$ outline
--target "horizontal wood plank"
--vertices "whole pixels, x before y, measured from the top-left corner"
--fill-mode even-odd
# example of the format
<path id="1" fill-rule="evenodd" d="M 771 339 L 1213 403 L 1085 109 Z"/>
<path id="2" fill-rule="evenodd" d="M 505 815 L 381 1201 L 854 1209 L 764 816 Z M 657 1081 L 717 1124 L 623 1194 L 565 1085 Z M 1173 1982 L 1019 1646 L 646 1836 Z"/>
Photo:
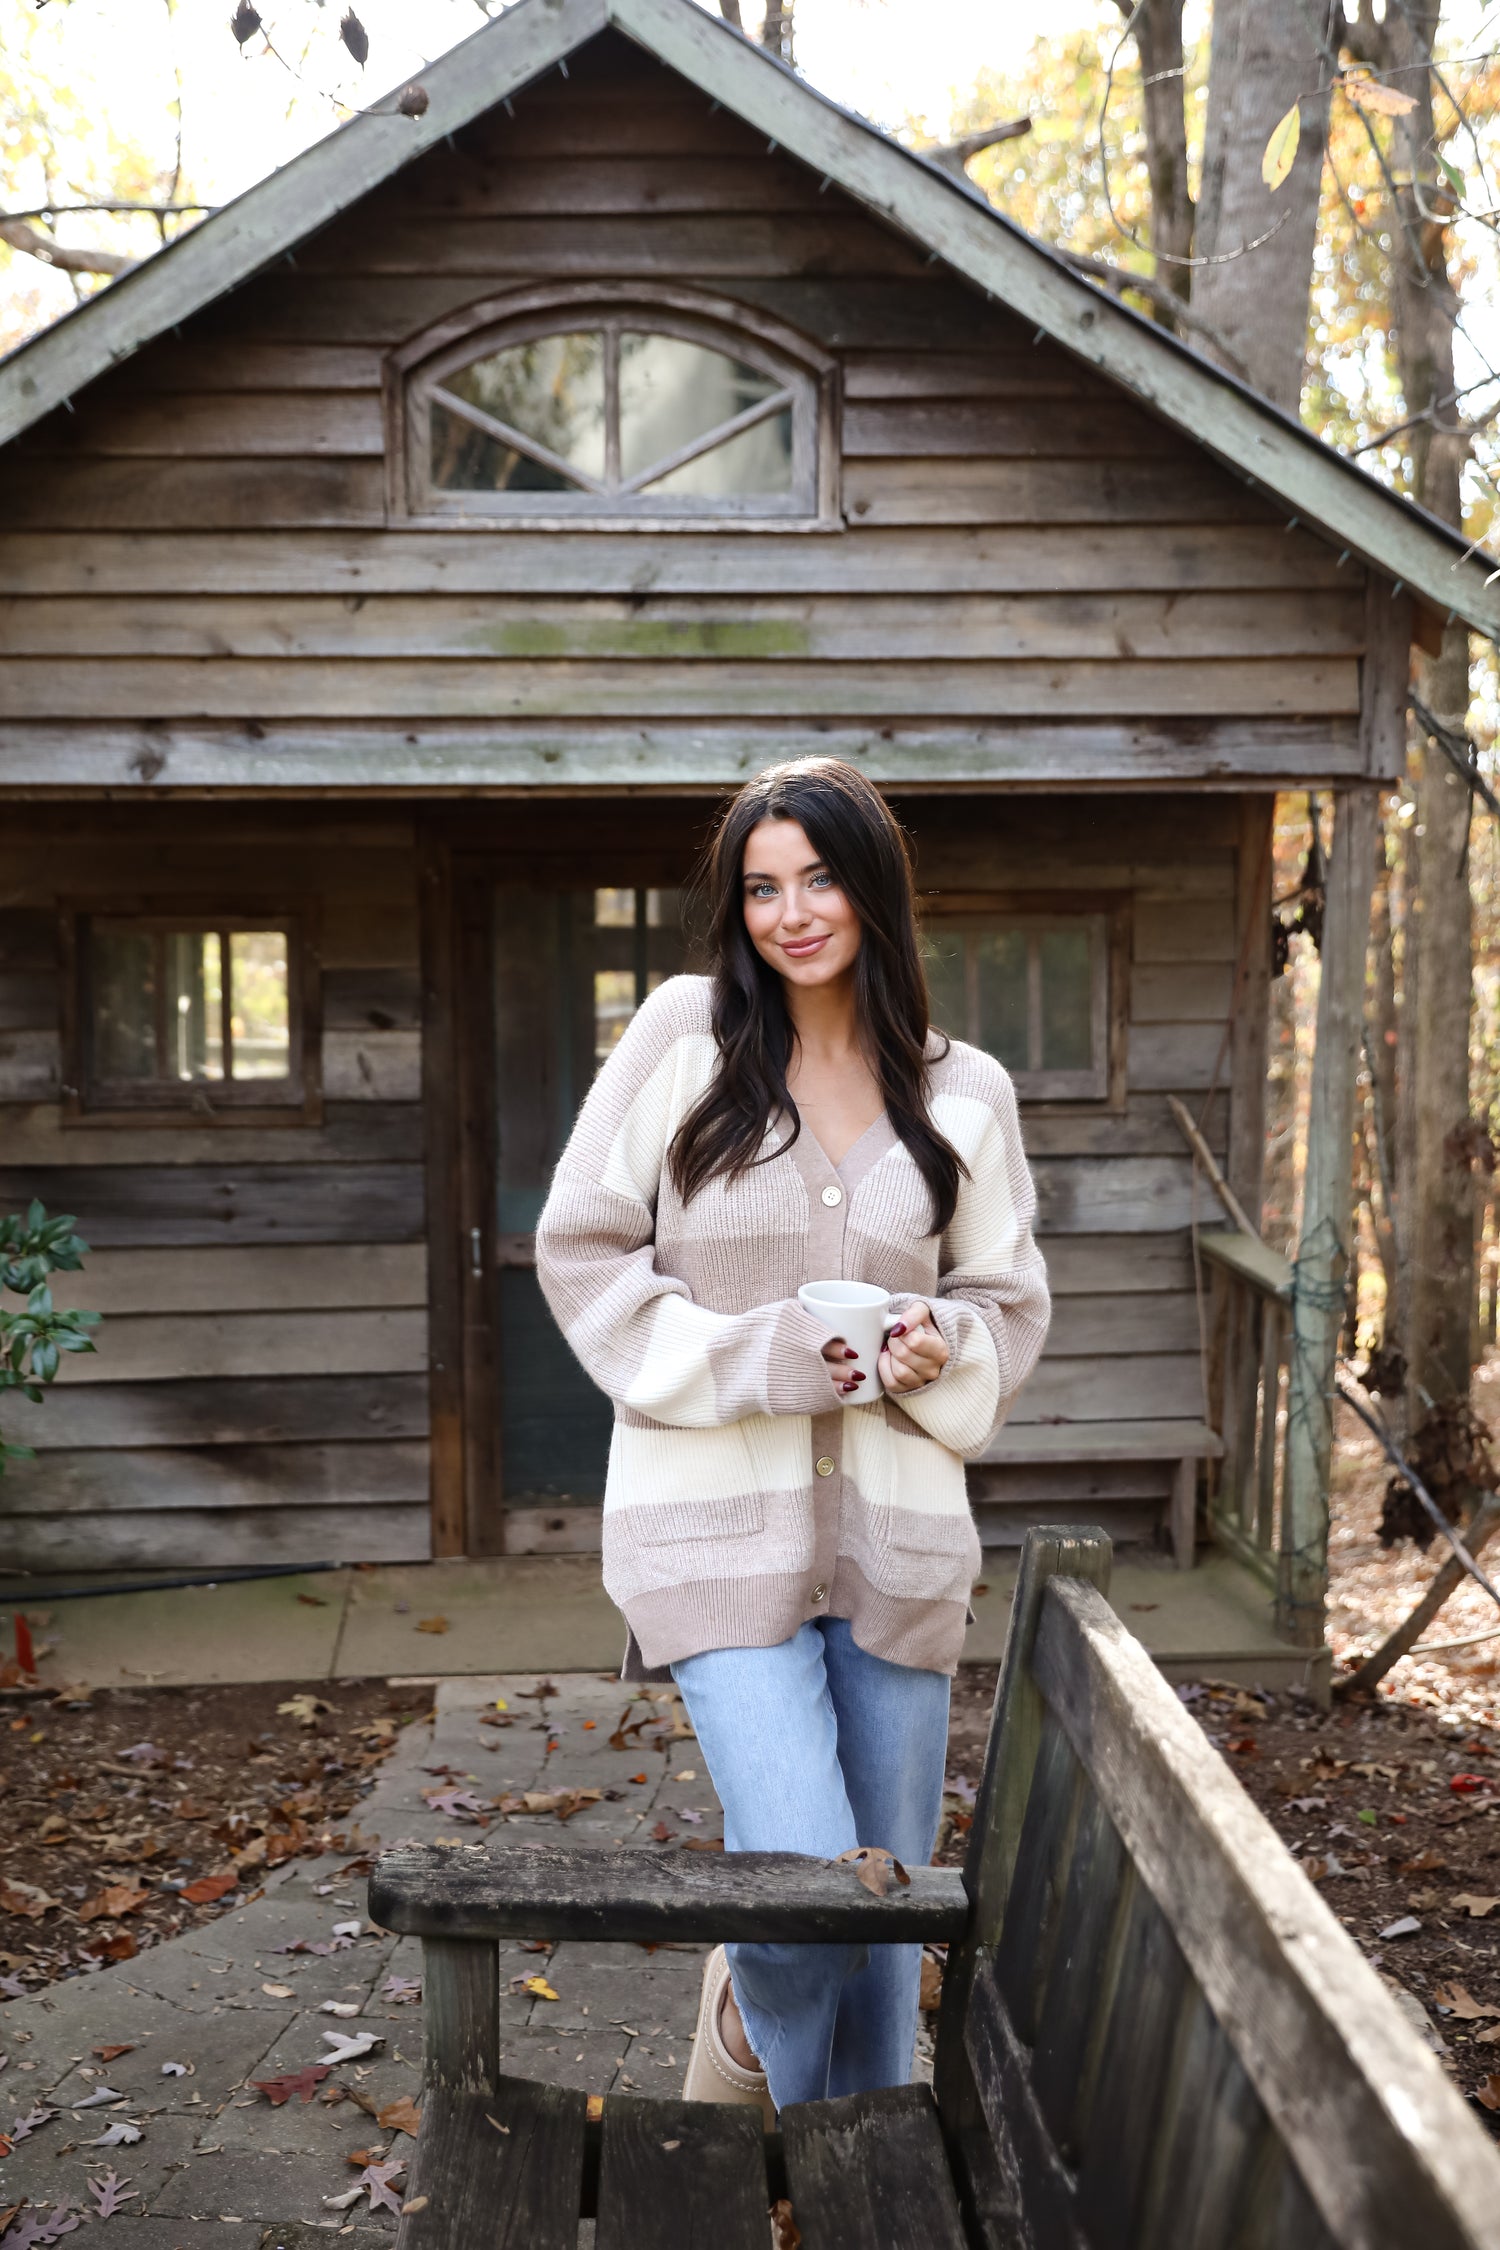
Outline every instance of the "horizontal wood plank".
<path id="1" fill-rule="evenodd" d="M 1125 1312 L 1116 1301 L 1114 1291 L 1102 1291 L 1097 1295 L 1066 1295 L 1053 1306 L 1046 1350 L 1056 1358 L 1116 1357 L 1123 1353 L 1197 1352 L 1200 1340 L 1197 1300 L 1191 1292 L 1159 1292 L 1145 1305 L 1134 1303 Z"/>
<path id="2" fill-rule="evenodd" d="M 1233 897 L 1226 895 L 1215 901 L 1183 900 L 1173 897 L 1139 898 L 1134 902 L 1132 920 L 1133 959 L 1137 963 L 1233 963 L 1236 954 Z"/>
<path id="3" fill-rule="evenodd" d="M 1043 1243 L 1049 1284 L 1054 1300 L 1068 1294 L 1140 1297 L 1162 1291 L 1187 1291 L 1193 1288 L 1191 1245 L 1185 1228 L 1159 1233 L 1082 1233 L 1075 1236 L 1051 1236 Z"/>
<path id="4" fill-rule="evenodd" d="M 321 1126 L 255 1127 L 236 1123 L 229 1112 L 206 1121 L 180 1113 L 149 1121 L 149 1113 L 128 1125 L 65 1121 L 57 1102 L 0 1107 L 0 1152 L 12 1168 L 46 1167 L 246 1165 L 273 1166 L 284 1163 L 342 1165 L 369 1162 L 419 1162 L 424 1144 L 422 1113 L 412 1103 L 366 1101 L 326 1104 Z"/>
<path id="5" fill-rule="evenodd" d="M 191 659 L 82 657 L 64 668 L 42 659 L 0 659 L 0 699 L 14 723 L 22 718 L 92 720 L 100 710 L 123 719 L 236 718 L 254 710 L 258 725 L 303 718 L 563 719 L 632 717 L 895 718 L 1144 714 L 1174 716 L 1357 715 L 1358 661 L 1348 656 L 1280 658 L 971 661 L 963 664 L 754 662 L 732 657 L 709 666 L 666 661 L 478 659 L 358 661 L 258 658 L 201 667 Z"/>
<path id="6" fill-rule="evenodd" d="M 1128 1036 L 1127 1081 L 1132 1091 L 1202 1091 L 1211 1084 L 1224 1085 L 1232 1069 L 1226 1027 L 1221 1020 L 1183 1023 L 1132 1023 Z"/>
<path id="7" fill-rule="evenodd" d="M 584 529 L 506 540 L 470 528 L 365 530 L 110 532 L 92 536 L 0 528 L 0 595 L 32 601 L 57 597 L 123 598 L 137 604 L 154 595 L 269 596 L 283 607 L 290 596 L 608 597 L 735 596 L 1084 593 L 1322 589 L 1362 591 L 1363 575 L 1352 562 L 1341 571 L 1326 543 L 1259 523 L 1054 525 L 1044 521 L 1017 528 L 861 528 L 768 541 L 685 531 L 649 542 Z"/>
<path id="8" fill-rule="evenodd" d="M 487 1943 L 514 1935 L 598 1942 L 705 1941 L 936 1942 L 961 1936 L 968 1919 L 968 1899 L 958 1870 L 912 1866 L 909 1883 L 876 1897 L 860 1883 L 854 1865 L 791 1853 L 736 1852 L 719 1855 L 643 1850 L 621 1854 L 545 1842 L 496 1848 L 487 1855 L 453 1854 L 432 1846 L 396 1847 L 381 1854 L 370 1880 L 370 1915 L 381 1926 L 404 1934 Z"/>
<path id="9" fill-rule="evenodd" d="M 325 1031 L 408 1031 L 420 1029 L 421 999 L 419 975 L 414 965 L 390 968 L 358 969 L 344 967 L 328 970 L 323 977 L 323 1014 Z"/>
<path id="10" fill-rule="evenodd" d="M 1035 456 L 1022 459 L 850 458 L 845 465 L 843 504 L 849 520 L 865 525 L 1141 522 L 1147 524 L 1255 521 L 1261 519 L 1261 506 L 1202 458 L 1176 452 L 1167 459 L 1079 461 Z"/>
<path id="11" fill-rule="evenodd" d="M 418 1165 L 368 1164 L 343 1166 L 289 1164 L 278 1166 L 178 1166 L 0 1169 L 0 1208 L 14 1207 L 36 1194 L 52 1209 L 73 1211 L 84 1238 L 100 1247 L 159 1246 L 272 1242 L 416 1242 L 423 1235 L 423 1173 Z"/>
<path id="12" fill-rule="evenodd" d="M 1137 1420 L 1092 1418 L 1071 1423 L 1021 1426 L 1011 1422 L 995 1434 L 981 1457 L 983 1463 L 1018 1466 L 1079 1461 L 1122 1462 L 1217 1458 L 1222 1452 L 1222 1440 L 1202 1419 L 1190 1415 Z"/>
<path id="13" fill-rule="evenodd" d="M 424 1309 L 342 1308 L 331 1312 L 291 1308 L 274 1311 L 115 1314 L 97 1333 L 97 1352 L 77 1358 L 70 1370 L 72 1384 L 140 1382 L 195 1378 L 294 1375 L 313 1370 L 325 1376 L 423 1372 L 427 1365 L 427 1317 Z"/>
<path id="14" fill-rule="evenodd" d="M 1226 1023 L 1230 1012 L 1233 978 L 1231 964 L 1186 962 L 1167 964 L 1136 963 L 1131 973 L 1129 1003 L 1132 1024 Z"/>
<path id="15" fill-rule="evenodd" d="M 1205 1410 L 1202 1363 L 1196 1349 L 1190 1353 L 1154 1353 L 1143 1350 L 1102 1359 L 1059 1357 L 1045 1353 L 1018 1397 L 1005 1428 L 1044 1427 L 1087 1420 L 1113 1424 L 1126 1421 L 1201 1420 Z"/>
<path id="16" fill-rule="evenodd" d="M 377 294 L 386 278 L 460 276 L 472 281 L 550 280 L 564 270 L 572 281 L 681 278 L 702 285 L 737 278 L 797 278 L 810 271 L 831 270 L 863 275 L 888 274 L 911 281 L 922 274 L 922 252 L 847 205 L 830 207 L 825 198 L 822 210 L 738 211 L 730 225 L 714 212 L 660 210 L 593 214 L 583 226 L 570 215 L 448 215 L 438 228 L 423 214 L 395 210 L 378 226 L 361 210 L 317 237 L 298 252 L 298 271 L 309 280 L 324 275 L 344 283 L 355 273 Z"/>
<path id="17" fill-rule="evenodd" d="M 50 1283 L 58 1306 L 91 1308 L 107 1316 L 139 1314 L 227 1314 L 295 1308 L 299 1312 L 426 1307 L 426 1244 L 407 1244 L 278 1245 L 274 1247 L 101 1250 L 91 1252 L 81 1273 L 55 1275 Z"/>
<path id="18" fill-rule="evenodd" d="M 1039 1231 L 1043 1234 L 1151 1233 L 1190 1225 L 1194 1214 L 1192 1161 L 1185 1151 L 1181 1157 L 1120 1157 L 1095 1160 L 1046 1157 L 1032 1167 L 1038 1198 Z M 1202 1190 L 1198 1197 L 1200 1214 L 1207 1217 Z"/>
<path id="19" fill-rule="evenodd" d="M 386 513 L 384 463 L 377 459 L 301 456 L 289 459 L 233 457 L 220 460 L 100 459 L 32 459 L 11 464 L 7 472 L 6 516 L 12 529 L 147 530 L 381 524 Z"/>
<path id="20" fill-rule="evenodd" d="M 43 969 L 11 970 L 0 968 L 0 1036 L 16 1032 L 55 1031 L 59 1022 L 60 988 L 56 972 Z"/>
<path id="21" fill-rule="evenodd" d="M 175 384 L 155 396 L 109 394 L 79 413 L 65 434 L 60 460 L 156 459 L 383 457 L 385 444 L 379 381 L 367 390 L 261 390 L 197 397 Z M 38 458 L 38 451 L 23 445 L 17 449 L 20 459 Z"/>
<path id="22" fill-rule="evenodd" d="M 43 1515 L 3 1518 L 7 1564 L 18 1572 L 97 1572 L 146 1569 L 216 1571 L 273 1564 L 418 1562 L 431 1558 L 430 1511 L 426 1503 L 368 1509 L 272 1507 L 243 1512 L 181 1509 L 97 1515 Z M 170 1652 L 158 1652 L 162 1671 L 171 1674 Z"/>
<path id="23" fill-rule="evenodd" d="M 23 1475 L 8 1477 L 0 1494 L 0 1520 L 8 1523 L 41 1515 L 106 1516 L 135 1512 L 277 1510 L 427 1506 L 430 1456 L 424 1440 L 382 1442 L 121 1449 L 52 1450 L 38 1456 Z"/>
<path id="24" fill-rule="evenodd" d="M 9 1438 L 44 1453 L 56 1450 L 193 1447 L 426 1438 L 428 1434 L 428 1384 L 425 1375 L 330 1376 L 79 1385 L 66 1373 L 40 1406 L 18 1398 L 7 1402 L 5 1426 Z"/>
<path id="25" fill-rule="evenodd" d="M 15 791 L 331 791 L 394 790 L 503 797 L 538 791 L 707 791 L 737 784 L 779 757 L 842 756 L 903 796 L 965 788 L 1156 785 L 1175 781 L 1196 789 L 1321 783 L 1361 773 L 1363 755 L 1354 718 L 1169 717 L 1021 718 L 1006 713 L 973 725 L 920 723 L 887 716 L 859 725 L 804 718 L 607 723 L 475 721 L 208 723 L 123 724 L 90 718 L 49 724 L 0 722 L 0 786 Z M 382 919 L 366 914 L 359 953 L 350 952 L 338 901 L 329 901 L 324 927 L 325 958 L 352 964 L 416 957 L 415 907 L 395 898 Z M 1160 943 L 1172 945 L 1169 916 Z"/>
<path id="26" fill-rule="evenodd" d="M 55 1028 L 0 1031 L 0 1105 L 53 1100 L 58 1096 L 61 1074 L 60 1032 Z"/>
<path id="27" fill-rule="evenodd" d="M 978 660 L 1070 657 L 1107 661 L 1359 654 L 1363 637 L 1364 599 L 1340 592 L 1311 602 L 1303 591 L 1065 594 L 939 595 L 929 590 L 919 609 L 906 594 L 738 595 L 731 604 L 708 593 L 602 598 L 371 595 L 354 606 L 338 596 L 234 596 L 58 597 L 0 602 L 0 643 L 12 657 L 241 659 L 570 660 L 622 659 L 648 662 Z"/>

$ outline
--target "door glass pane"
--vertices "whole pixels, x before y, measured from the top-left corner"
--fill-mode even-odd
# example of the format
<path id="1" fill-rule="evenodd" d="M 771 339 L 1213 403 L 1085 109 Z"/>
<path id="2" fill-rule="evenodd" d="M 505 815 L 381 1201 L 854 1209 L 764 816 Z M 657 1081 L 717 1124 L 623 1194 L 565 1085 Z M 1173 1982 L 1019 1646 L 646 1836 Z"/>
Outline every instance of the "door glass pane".
<path id="1" fill-rule="evenodd" d="M 230 934 L 233 1076 L 237 1080 L 289 1077 L 290 1071 L 290 1027 L 288 941 L 286 933 L 278 931 L 238 931 Z"/>
<path id="2" fill-rule="evenodd" d="M 596 1500 L 602 1496 L 613 1417 L 610 1402 L 584 1374 L 546 1308 L 535 1274 L 524 1261 L 554 1168 L 591 1081 L 648 991 L 685 965 L 676 894 L 618 885 L 563 893 L 507 884 L 496 896 L 498 1227 L 503 1248 L 498 1300 L 501 1329 L 501 1454 L 505 1499 L 510 1506 Z"/>
<path id="3" fill-rule="evenodd" d="M 1023 1070 L 1030 1066 L 1028 1031 L 1029 1009 L 1027 965 L 1028 942 L 1024 932 L 999 930 L 977 934 L 969 940 L 974 949 L 977 1010 L 977 1043 L 997 1057 L 1008 1070 Z"/>
<path id="4" fill-rule="evenodd" d="M 1042 1006 L 1042 1069 L 1085 1070 L 1092 1065 L 1092 989 L 1090 933 L 1086 927 L 1042 931 L 1039 938 Z"/>
<path id="5" fill-rule="evenodd" d="M 165 938 L 168 1075 L 180 1081 L 222 1080 L 224 1073 L 222 1039 L 222 967 L 220 938 L 217 932 L 170 932 Z"/>
<path id="6" fill-rule="evenodd" d="M 596 479 L 603 476 L 605 464 L 604 336 L 597 331 L 548 336 L 506 348 L 441 378 L 440 388 L 544 445 L 550 452 Z"/>
<path id="7" fill-rule="evenodd" d="M 929 993 L 931 1020 L 936 1027 L 950 1036 L 972 1042 L 977 1034 L 968 1020 L 965 996 L 965 939 L 960 931 L 939 925 L 924 934 L 922 949 Z"/>
<path id="8" fill-rule="evenodd" d="M 782 388 L 776 379 L 742 361 L 680 338 L 663 335 L 626 333 L 621 337 L 619 366 L 621 475 L 633 478 Z M 757 485 L 733 489 L 767 489 Z"/>
<path id="9" fill-rule="evenodd" d="M 92 1068 L 95 1079 L 106 1082 L 151 1080 L 157 1076 L 156 1026 L 158 997 L 156 937 L 149 932 L 111 927 L 99 921 L 92 928 L 90 958 Z"/>

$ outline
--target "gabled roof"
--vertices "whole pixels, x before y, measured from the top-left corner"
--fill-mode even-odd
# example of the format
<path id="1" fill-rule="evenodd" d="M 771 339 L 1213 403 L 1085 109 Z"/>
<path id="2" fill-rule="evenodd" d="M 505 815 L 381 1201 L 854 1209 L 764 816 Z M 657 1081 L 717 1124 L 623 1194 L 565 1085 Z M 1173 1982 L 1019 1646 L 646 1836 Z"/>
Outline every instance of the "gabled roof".
<path id="1" fill-rule="evenodd" d="M 429 107 L 417 121 L 399 114 L 393 92 L 0 361 L 0 444 L 4 444 L 123 358 L 228 292 L 322 227 L 424 151 L 547 72 L 610 25 L 1059 344 L 1112 379 L 1305 523 L 1356 553 L 1438 609 L 1500 639 L 1500 573 L 1452 528 L 1385 488 L 1254 391 L 1079 275 L 977 193 L 823 96 L 770 55 L 691 0 L 516 0 L 516 4 L 420 74 Z"/>

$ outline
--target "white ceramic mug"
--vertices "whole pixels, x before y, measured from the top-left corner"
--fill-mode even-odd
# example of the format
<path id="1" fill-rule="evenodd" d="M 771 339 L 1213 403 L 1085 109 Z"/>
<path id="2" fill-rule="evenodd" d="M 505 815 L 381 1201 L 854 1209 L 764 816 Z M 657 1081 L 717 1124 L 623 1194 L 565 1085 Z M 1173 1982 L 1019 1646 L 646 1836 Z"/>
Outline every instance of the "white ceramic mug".
<path id="1" fill-rule="evenodd" d="M 857 1356 L 841 1363 L 848 1375 L 862 1370 L 867 1381 L 847 1403 L 856 1404 L 881 1394 L 878 1362 L 887 1331 L 902 1317 L 892 1309 L 889 1293 L 872 1285 L 842 1280 L 805 1283 L 798 1291 L 799 1301 L 825 1328 L 829 1336 L 842 1336 Z"/>

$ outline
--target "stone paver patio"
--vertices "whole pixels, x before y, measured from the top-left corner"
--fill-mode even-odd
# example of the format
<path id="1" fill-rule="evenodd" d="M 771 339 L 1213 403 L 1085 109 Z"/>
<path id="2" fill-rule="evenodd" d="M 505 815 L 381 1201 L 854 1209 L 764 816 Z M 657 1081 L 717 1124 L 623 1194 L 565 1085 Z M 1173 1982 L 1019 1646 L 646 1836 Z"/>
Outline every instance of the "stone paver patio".
<path id="1" fill-rule="evenodd" d="M 88 2183 L 111 2167 L 135 2192 L 107 2225 L 109 2250 L 185 2250 L 210 2238 L 294 2250 L 315 2240 L 389 2244 L 396 2219 L 367 2205 L 331 2206 L 359 2177 L 348 2156 L 357 2149 L 409 2156 L 412 2143 L 353 2100 L 271 2103 L 251 2084 L 329 2059 L 328 2034 L 374 2034 L 380 2045 L 335 2067 L 318 2091 L 342 2084 L 377 2109 L 405 2094 L 420 2100 L 421 2008 L 387 1992 L 388 1979 L 420 1977 L 420 1946 L 368 1928 L 362 1877 L 336 1881 L 337 1862 L 307 1860 L 275 1872 L 254 1902 L 123 1963 L 0 2006 L 0 2134 L 39 2103 L 57 2112 L 21 2138 L 0 2165 L 0 2210 L 27 2199 L 12 2242 L 39 2206 L 94 2209 Z M 566 1821 L 567 1839 L 611 1850 L 644 1844 L 660 1820 L 682 1838 L 719 1837 L 721 1817 L 703 1762 L 670 1689 L 634 1702 L 629 1719 L 648 1721 L 621 1752 L 608 1744 L 632 1693 L 611 1675 L 561 1674 L 539 1701 L 535 1673 L 442 1681 L 432 1722 L 408 1727 L 358 1815 L 369 1844 L 408 1839 L 491 1845 L 560 1832 L 555 1815 L 496 1815 L 489 1830 L 430 1809 L 420 1791 L 450 1785 L 487 1801 L 505 1792 L 595 1788 L 608 1792 Z M 501 1949 L 502 2068 L 593 2092 L 677 2093 L 696 2011 L 703 1948 L 559 1945 L 548 1957 L 515 1944 Z M 283 1951 L 290 1943 L 329 1944 L 338 1925 L 359 1923 L 358 1935 L 328 1954 Z M 88 2145 L 122 2120 L 140 2127 L 139 2141 L 105 2150 Z M 131 2052 L 103 2065 L 91 2050 L 129 2041 Z M 508 1705 L 509 1727 L 481 1725 L 499 1697 Z M 558 1998 L 549 2001 L 522 1988 L 539 1971 Z M 78 2107 L 107 2085 L 119 2101 Z"/>

